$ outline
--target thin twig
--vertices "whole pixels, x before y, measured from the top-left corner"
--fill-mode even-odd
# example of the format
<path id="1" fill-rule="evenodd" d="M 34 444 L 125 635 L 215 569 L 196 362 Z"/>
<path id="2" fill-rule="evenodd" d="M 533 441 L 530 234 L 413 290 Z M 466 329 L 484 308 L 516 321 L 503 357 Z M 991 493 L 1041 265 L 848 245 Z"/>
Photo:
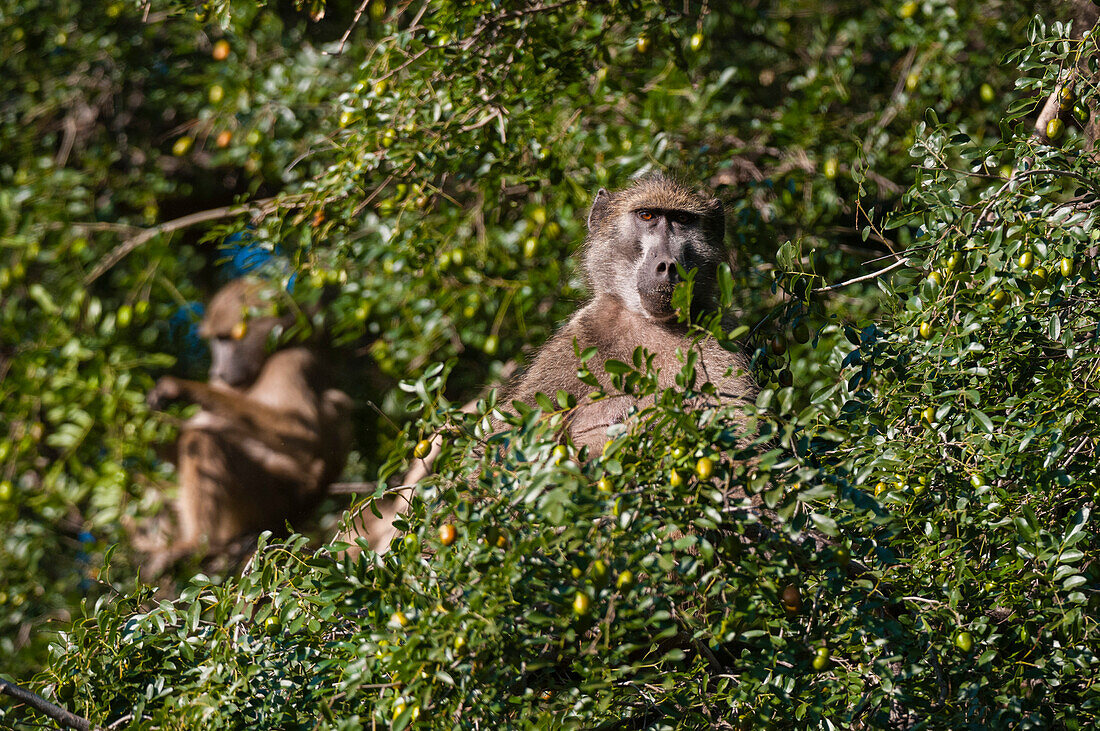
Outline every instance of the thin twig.
<path id="1" fill-rule="evenodd" d="M 358 24 L 363 13 L 368 5 L 370 0 L 364 0 L 357 9 L 351 24 L 346 30 L 340 40 L 338 48 L 330 55 L 341 55 L 348 39 L 355 28 Z"/>
<path id="2" fill-rule="evenodd" d="M 877 271 L 826 287 L 812 290 L 812 294 L 819 294 L 843 288 L 847 286 L 879 277 L 891 271 L 899 268 L 908 264 L 908 259 L 904 258 L 890 265 Z"/>

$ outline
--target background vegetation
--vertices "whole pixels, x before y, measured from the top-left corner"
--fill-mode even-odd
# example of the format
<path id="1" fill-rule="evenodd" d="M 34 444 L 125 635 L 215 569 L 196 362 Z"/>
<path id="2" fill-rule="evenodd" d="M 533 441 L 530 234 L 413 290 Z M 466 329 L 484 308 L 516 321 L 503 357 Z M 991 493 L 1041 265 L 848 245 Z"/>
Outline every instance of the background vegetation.
<path id="1" fill-rule="evenodd" d="M 1091 727 L 1100 716 L 1097 533 L 1097 230 L 1100 178 L 1080 129 L 1093 110 L 1093 76 L 1077 76 L 1056 144 L 1030 136 L 1037 110 L 1070 68 L 1094 69 L 1100 51 L 1091 39 L 1070 40 L 1070 8 L 1049 3 L 639 2 L 273 2 L 150 3 L 19 0 L 0 10 L 0 588 L 0 673 L 112 728 L 478 727 L 607 728 L 808 726 Z M 136 537 L 166 511 L 174 475 L 153 449 L 174 437 L 174 423 L 144 406 L 144 394 L 162 372 L 202 377 L 206 357 L 193 332 L 203 302 L 219 284 L 247 270 L 286 283 L 298 297 L 325 283 L 339 291 L 328 312 L 345 388 L 357 399 L 357 449 L 344 479 L 380 485 L 404 468 L 418 439 L 443 431 L 446 448 L 397 548 L 382 558 L 337 561 L 323 544 L 349 500 L 333 498 L 305 536 L 265 545 L 242 576 L 192 576 L 194 565 L 159 589 L 138 585 Z M 575 257 L 592 192 L 658 166 L 717 189 L 729 208 L 729 240 L 738 257 L 727 296 L 762 384 L 757 443 L 743 445 L 718 410 L 685 411 L 692 375 L 591 460 L 558 446 L 535 414 L 518 414 L 511 430 L 490 437 L 483 416 L 451 409 L 496 381 L 508 361 L 524 361 L 585 296 Z M 653 389 L 641 362 L 617 367 L 623 388 Z M 41 718 L 5 699 L 0 721 L 29 727 Z M 730 497 L 740 488 L 764 497 L 765 515 Z"/>

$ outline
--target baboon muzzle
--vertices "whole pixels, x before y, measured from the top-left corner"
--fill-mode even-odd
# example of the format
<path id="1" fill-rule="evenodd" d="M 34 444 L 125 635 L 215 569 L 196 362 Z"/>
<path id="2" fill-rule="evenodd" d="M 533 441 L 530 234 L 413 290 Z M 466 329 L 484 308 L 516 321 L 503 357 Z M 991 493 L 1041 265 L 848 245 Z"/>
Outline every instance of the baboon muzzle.
<path id="1" fill-rule="evenodd" d="M 672 312 L 672 294 L 676 285 L 680 280 L 676 261 L 668 251 L 666 246 L 654 246 L 645 254 L 638 278 L 638 290 L 641 301 L 646 311 L 653 315 L 666 315 Z"/>

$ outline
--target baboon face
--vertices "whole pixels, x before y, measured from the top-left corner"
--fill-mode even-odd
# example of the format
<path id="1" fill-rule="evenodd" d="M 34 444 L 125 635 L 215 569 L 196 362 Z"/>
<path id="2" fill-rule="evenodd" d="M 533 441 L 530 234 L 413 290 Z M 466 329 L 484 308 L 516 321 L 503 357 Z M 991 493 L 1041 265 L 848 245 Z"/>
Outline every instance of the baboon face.
<path id="1" fill-rule="evenodd" d="M 266 359 L 268 339 L 274 328 L 282 322 L 282 318 L 272 315 L 255 316 L 257 312 L 273 311 L 273 302 L 262 297 L 260 284 L 250 280 L 236 280 L 222 288 L 211 300 L 199 329 L 199 335 L 209 342 L 211 353 L 210 381 L 237 388 L 247 387 L 255 381 Z"/>
<path id="2" fill-rule="evenodd" d="M 724 243 L 724 215 L 721 202 L 715 198 L 705 198 L 680 183 L 661 175 L 653 175 L 640 180 L 625 190 L 610 193 L 602 189 L 597 193 L 588 221 L 589 231 L 586 256 L 586 271 L 594 294 L 609 293 L 617 297 L 629 309 L 649 319 L 662 320 L 673 317 L 672 292 L 681 278 L 677 267 L 697 271 L 694 281 L 694 303 L 705 308 L 713 305 L 717 266 L 729 258 Z"/>

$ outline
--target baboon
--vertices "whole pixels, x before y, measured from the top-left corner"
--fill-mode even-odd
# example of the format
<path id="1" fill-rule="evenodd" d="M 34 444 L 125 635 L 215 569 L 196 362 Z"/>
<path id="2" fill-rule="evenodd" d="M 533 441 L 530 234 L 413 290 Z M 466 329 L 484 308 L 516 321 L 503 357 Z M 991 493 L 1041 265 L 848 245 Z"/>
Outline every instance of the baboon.
<path id="1" fill-rule="evenodd" d="M 591 387 L 578 379 L 574 342 L 582 349 L 595 347 L 599 364 L 611 358 L 629 363 L 638 345 L 653 354 L 660 389 L 672 386 L 683 365 L 676 353 L 698 352 L 697 375 L 715 385 L 722 401 L 754 399 L 757 389 L 744 355 L 726 350 L 713 337 L 697 341 L 678 319 L 672 304 L 672 293 L 680 278 L 678 266 L 685 271 L 695 269 L 692 310 L 713 311 L 717 306 L 717 269 L 730 258 L 724 242 L 725 223 L 723 206 L 717 198 L 707 197 L 662 174 L 652 174 L 617 192 L 597 191 L 588 219 L 588 234 L 584 249 L 584 267 L 591 298 L 542 348 L 506 400 L 534 404 L 537 392 L 553 397 L 561 389 L 573 397 L 577 405 L 567 416 L 567 431 L 575 445 L 599 449 L 607 439 L 607 428 L 624 420 L 637 400 L 626 398 L 588 399 Z M 611 389 L 610 377 L 600 365 L 590 369 L 606 391 Z"/>
<path id="2" fill-rule="evenodd" d="M 642 178 L 626 189 L 612 193 L 602 189 L 597 194 L 587 221 L 589 230 L 583 258 L 591 299 L 539 352 L 531 366 L 508 393 L 503 402 L 520 401 L 533 404 L 539 391 L 553 397 L 559 389 L 569 393 L 578 404 L 567 417 L 567 432 L 577 447 L 602 448 L 608 427 L 623 421 L 637 401 L 629 398 L 588 399 L 591 387 L 578 379 L 574 340 L 580 348 L 597 347 L 597 359 L 630 362 L 638 345 L 653 353 L 659 388 L 671 387 L 683 365 L 676 350 L 698 352 L 697 375 L 715 385 L 721 400 L 753 400 L 757 391 L 744 355 L 728 351 L 710 337 L 698 341 L 677 318 L 671 299 L 681 269 L 695 269 L 692 309 L 712 312 L 717 306 L 717 268 L 730 257 L 724 242 L 724 210 L 719 199 L 703 196 L 669 177 L 657 174 Z M 399 489 L 379 502 L 380 518 L 364 508 L 339 538 L 351 542 L 363 536 L 374 551 L 385 552 L 396 533 L 392 522 L 407 509 L 414 483 L 428 473 L 436 449 L 424 460 L 417 460 Z M 592 369 L 603 388 L 611 389 L 610 376 L 600 366 Z"/>
<path id="3" fill-rule="evenodd" d="M 159 410 L 172 401 L 198 404 L 202 409 L 182 425 L 177 447 L 179 490 L 176 506 L 179 533 L 169 549 L 155 557 L 150 571 L 156 574 L 169 564 L 204 547 L 211 552 L 223 552 L 237 539 L 265 530 L 278 530 L 309 515 L 344 468 L 351 441 L 351 400 L 342 391 L 327 387 L 325 370 L 313 350 L 302 345 L 266 352 L 274 329 L 292 325 L 294 316 L 276 317 L 259 280 L 237 279 L 220 289 L 211 301 L 198 331 L 210 344 L 212 358 L 209 384 L 163 376 L 146 398 L 150 406 Z"/>

